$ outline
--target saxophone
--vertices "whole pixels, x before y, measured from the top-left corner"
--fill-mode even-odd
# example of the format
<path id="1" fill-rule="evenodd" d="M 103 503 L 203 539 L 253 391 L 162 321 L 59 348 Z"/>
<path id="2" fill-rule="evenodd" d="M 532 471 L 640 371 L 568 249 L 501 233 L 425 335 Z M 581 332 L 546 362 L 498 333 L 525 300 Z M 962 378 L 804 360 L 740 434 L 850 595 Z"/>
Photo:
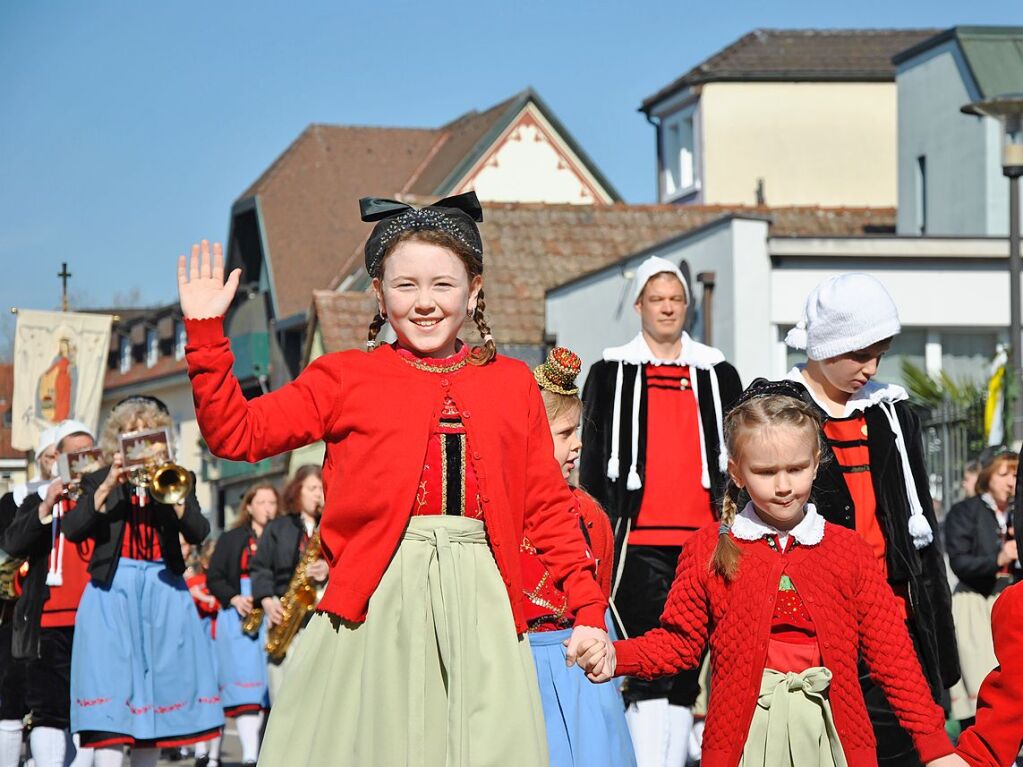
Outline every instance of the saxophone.
<path id="1" fill-rule="evenodd" d="M 292 577 L 287 591 L 281 600 L 284 615 L 280 623 L 270 627 L 267 633 L 266 652 L 271 660 L 278 663 L 283 660 L 291 643 L 303 624 L 307 615 L 314 610 L 318 600 L 317 588 L 305 573 L 309 565 L 321 556 L 320 533 L 318 529 L 310 539 Z"/>

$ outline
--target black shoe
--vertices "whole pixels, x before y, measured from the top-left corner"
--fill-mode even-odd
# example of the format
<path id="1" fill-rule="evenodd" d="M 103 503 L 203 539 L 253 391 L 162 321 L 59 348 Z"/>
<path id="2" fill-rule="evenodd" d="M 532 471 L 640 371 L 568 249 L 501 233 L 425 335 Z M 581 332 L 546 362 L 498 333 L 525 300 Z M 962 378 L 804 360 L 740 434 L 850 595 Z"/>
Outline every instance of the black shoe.
<path id="1" fill-rule="evenodd" d="M 195 757 L 195 767 L 208 767 L 210 759 L 208 755 L 203 755 Z"/>

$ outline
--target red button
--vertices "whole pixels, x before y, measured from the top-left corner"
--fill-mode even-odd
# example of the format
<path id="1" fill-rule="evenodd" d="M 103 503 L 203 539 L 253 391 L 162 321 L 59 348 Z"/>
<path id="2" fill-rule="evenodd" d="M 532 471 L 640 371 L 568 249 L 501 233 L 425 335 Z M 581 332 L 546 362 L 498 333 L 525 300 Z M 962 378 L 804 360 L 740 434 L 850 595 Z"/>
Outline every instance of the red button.
<path id="1" fill-rule="evenodd" d="M 443 378 L 439 380 L 441 381 L 440 382 L 443 387 L 448 387 L 450 386 L 450 382 L 447 378 Z"/>
<path id="2" fill-rule="evenodd" d="M 466 418 L 467 419 L 471 417 L 471 415 L 470 411 L 466 410 L 462 412 L 462 417 Z"/>
<path id="3" fill-rule="evenodd" d="M 474 452 L 473 455 L 474 460 L 478 460 L 477 461 L 481 459 L 481 454 L 478 452 Z"/>

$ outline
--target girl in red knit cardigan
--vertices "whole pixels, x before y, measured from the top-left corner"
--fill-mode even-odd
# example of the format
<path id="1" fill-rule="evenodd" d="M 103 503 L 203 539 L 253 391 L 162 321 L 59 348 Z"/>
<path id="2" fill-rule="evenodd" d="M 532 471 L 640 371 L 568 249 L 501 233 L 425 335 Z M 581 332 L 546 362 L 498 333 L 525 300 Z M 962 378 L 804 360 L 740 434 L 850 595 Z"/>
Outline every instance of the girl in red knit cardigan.
<path id="1" fill-rule="evenodd" d="M 294 382 L 261 397 L 246 401 L 232 372 L 233 359 L 221 325 L 240 278 L 236 269 L 225 282 L 220 247 L 194 246 L 190 265 L 179 259 L 179 290 L 188 333 L 187 357 L 200 429 L 213 455 L 252 462 L 320 440 L 326 443 L 321 545 L 331 573 L 317 613 L 305 628 L 272 711 L 260 755 L 265 765 L 410 765 L 456 767 L 489 764 L 546 764 L 548 759 L 535 671 L 526 633 L 518 546 L 526 535 L 566 595 L 575 620 L 567 651 L 570 665 L 581 648 L 600 651 L 606 673 L 613 665 L 613 651 L 603 627 L 607 601 L 594 579 L 594 563 L 574 514 L 575 501 L 557 465 L 542 398 L 526 365 L 498 355 L 484 315 L 483 244 L 476 224 L 483 216 L 474 192 L 418 209 L 392 200 L 362 199 L 363 221 L 377 222 L 365 246 L 365 261 L 380 309 L 369 331 L 371 352 L 351 351 L 325 355 L 312 362 Z M 472 349 L 457 338 L 465 321 L 475 321 L 484 345 Z M 389 322 L 396 342 L 376 346 L 377 334 Z"/>
<path id="2" fill-rule="evenodd" d="M 711 650 L 712 688 L 703 743 L 703 767 L 791 767 L 876 765 L 875 742 L 857 676 L 857 660 L 861 652 L 927 765 L 956 764 L 940 707 L 933 703 L 895 599 L 866 543 L 853 531 L 825 522 L 808 500 L 821 453 L 820 423 L 813 409 L 786 390 L 791 383 L 753 385 L 725 419 L 730 479 L 719 526 L 702 529 L 683 550 L 660 626 L 638 638 L 616 643 L 617 674 L 653 678 L 697 666 L 708 641 Z M 750 500 L 740 511 L 736 500 L 746 495 Z"/>

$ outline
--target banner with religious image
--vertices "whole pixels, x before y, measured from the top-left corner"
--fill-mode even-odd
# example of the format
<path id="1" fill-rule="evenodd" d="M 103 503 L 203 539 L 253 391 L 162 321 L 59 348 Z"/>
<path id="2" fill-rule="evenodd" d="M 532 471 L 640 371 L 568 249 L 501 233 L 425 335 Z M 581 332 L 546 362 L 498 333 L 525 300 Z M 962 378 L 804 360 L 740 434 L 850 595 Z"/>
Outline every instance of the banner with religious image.
<path id="1" fill-rule="evenodd" d="M 80 420 L 95 432 L 97 428 L 109 349 L 112 317 L 108 315 L 65 312 L 49 312 L 22 309 L 18 312 L 14 349 L 14 389 L 12 407 L 12 445 L 19 450 L 35 449 L 40 432 L 67 419 Z"/>

